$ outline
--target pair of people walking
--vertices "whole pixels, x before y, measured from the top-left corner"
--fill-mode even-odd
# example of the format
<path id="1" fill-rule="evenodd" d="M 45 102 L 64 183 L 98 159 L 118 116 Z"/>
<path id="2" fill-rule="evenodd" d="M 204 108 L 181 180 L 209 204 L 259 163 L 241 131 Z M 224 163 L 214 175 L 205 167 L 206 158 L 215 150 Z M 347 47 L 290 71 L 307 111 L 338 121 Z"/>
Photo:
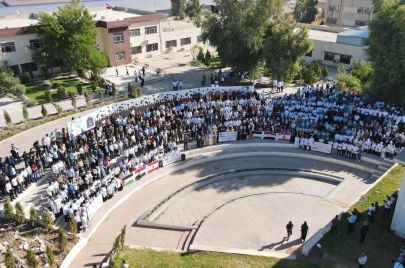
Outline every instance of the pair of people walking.
<path id="1" fill-rule="evenodd" d="M 309 228 L 306 221 L 304 221 L 304 222 L 301 226 L 301 236 L 300 238 L 302 243 L 305 242 L 308 232 Z M 287 242 L 292 234 L 292 231 L 294 226 L 292 222 L 290 220 L 289 222 L 286 226 L 287 234 Z"/>

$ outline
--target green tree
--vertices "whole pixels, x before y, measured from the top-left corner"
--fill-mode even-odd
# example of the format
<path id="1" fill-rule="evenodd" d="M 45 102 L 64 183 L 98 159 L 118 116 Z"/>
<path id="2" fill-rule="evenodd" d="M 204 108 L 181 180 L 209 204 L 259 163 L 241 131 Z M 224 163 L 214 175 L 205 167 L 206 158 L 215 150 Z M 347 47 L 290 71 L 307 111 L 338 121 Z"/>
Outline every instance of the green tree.
<path id="1" fill-rule="evenodd" d="M 405 80 L 405 33 L 404 29 L 405 21 L 405 4 L 399 0 L 387 0 L 382 2 L 374 16 L 369 25 L 370 32 L 368 40 L 368 49 L 369 59 L 372 64 L 373 70 L 370 87 L 369 96 L 374 100 L 380 100 L 389 103 L 393 103 L 401 105 L 405 108 L 405 92 L 404 88 Z"/>
<path id="2" fill-rule="evenodd" d="M 78 84 L 76 87 L 78 96 L 79 95 L 82 95 L 84 91 L 82 84 Z"/>
<path id="3" fill-rule="evenodd" d="M 209 41 L 212 46 L 216 47 L 217 51 L 222 63 L 233 68 L 238 71 L 245 71 L 256 72 L 261 63 L 263 55 L 263 44 L 267 30 L 271 22 L 275 15 L 279 15 L 284 2 L 280 0 L 216 0 L 217 6 L 218 14 L 211 14 L 206 17 L 202 24 L 202 34 L 203 40 Z"/>
<path id="4" fill-rule="evenodd" d="M 128 83 L 127 87 L 128 93 L 128 97 L 132 98 L 136 96 L 134 96 L 134 91 L 132 86 L 131 83 Z"/>
<path id="5" fill-rule="evenodd" d="M 54 267 L 55 263 L 56 265 L 56 260 L 53 248 L 50 244 L 47 244 L 46 247 L 46 251 L 47 261 L 50 267 Z"/>
<path id="6" fill-rule="evenodd" d="M 204 58 L 204 63 L 208 66 L 210 64 L 211 60 L 211 54 L 209 50 L 207 50 Z"/>
<path id="7" fill-rule="evenodd" d="M 47 110 L 43 104 L 41 106 L 41 114 L 44 116 L 42 117 L 46 117 L 48 114 Z"/>
<path id="8" fill-rule="evenodd" d="M 347 73 L 346 69 L 342 66 L 338 66 L 338 71 L 336 77 L 337 82 L 336 86 L 340 89 L 344 91 L 357 91 L 357 92 L 361 90 L 361 81 L 356 77 L 349 73 Z"/>
<path id="9" fill-rule="evenodd" d="M 45 98 L 48 103 L 52 102 L 53 100 L 52 94 L 51 90 L 47 89 L 46 91 L 45 89 Z"/>
<path id="10" fill-rule="evenodd" d="M 321 71 L 322 78 L 326 78 L 328 75 L 328 70 L 326 66 L 324 66 Z"/>
<path id="11" fill-rule="evenodd" d="M 23 117 L 25 121 L 28 121 L 29 120 L 29 116 L 28 111 L 26 106 L 24 105 L 22 109 Z"/>
<path id="12" fill-rule="evenodd" d="M 6 110 L 3 110 L 3 114 L 6 124 L 9 125 L 12 123 L 11 118 L 9 114 Z"/>
<path id="13" fill-rule="evenodd" d="M 66 88 L 64 86 L 60 85 L 58 85 L 57 90 L 57 95 L 60 100 L 64 100 L 66 97 Z"/>
<path id="14" fill-rule="evenodd" d="M 319 62 L 316 61 L 312 62 L 302 61 L 301 63 L 302 69 L 301 67 L 301 72 L 300 76 L 304 81 L 305 83 L 310 85 L 315 83 L 319 81 L 321 77 L 321 71 L 320 67 Z"/>
<path id="15" fill-rule="evenodd" d="M 30 223 L 32 227 L 36 227 L 40 226 L 40 219 L 38 211 L 35 207 L 31 206 L 30 211 Z"/>
<path id="16" fill-rule="evenodd" d="M 46 211 L 44 214 L 43 221 L 43 225 L 46 231 L 49 233 L 52 231 L 54 223 L 54 218 L 50 211 Z"/>
<path id="17" fill-rule="evenodd" d="M 201 62 L 204 62 L 205 57 L 204 54 L 203 50 L 200 46 L 199 51 L 197 56 L 197 60 Z"/>
<path id="18" fill-rule="evenodd" d="M 193 20 L 197 27 L 201 25 L 201 5 L 200 0 L 188 0 L 187 4 L 186 5 L 186 13 L 189 18 L 193 19 Z"/>
<path id="19" fill-rule="evenodd" d="M 293 12 L 295 20 L 301 23 L 311 23 L 315 20 L 317 13 L 317 8 L 318 0 L 298 0 L 295 5 L 294 12 Z"/>
<path id="20" fill-rule="evenodd" d="M 126 232 L 126 225 L 124 225 L 124 226 L 121 230 L 120 236 L 120 240 L 121 250 L 123 250 L 125 244 Z"/>
<path id="21" fill-rule="evenodd" d="M 76 109 L 77 104 L 75 94 L 74 93 L 70 93 L 71 103 L 74 109 Z"/>
<path id="22" fill-rule="evenodd" d="M 60 253 L 62 253 L 66 250 L 68 242 L 68 239 L 66 234 L 64 230 L 60 227 L 59 226 L 58 233 L 58 246 Z"/>
<path id="23" fill-rule="evenodd" d="M 17 202 L 15 205 L 15 212 L 16 210 L 15 216 L 16 222 L 19 224 L 24 224 L 26 220 L 25 215 L 25 213 L 21 204 L 19 203 L 21 202 Z"/>
<path id="24" fill-rule="evenodd" d="M 87 9 L 81 6 L 79 1 L 73 1 L 64 7 L 59 9 L 52 14 L 42 13 L 39 18 L 36 31 L 42 43 L 42 47 L 36 51 L 34 59 L 44 66 L 45 73 L 48 68 L 52 68 L 57 61 L 62 62 L 64 67 L 73 72 L 83 75 L 85 71 L 90 70 L 94 73 L 98 73 L 107 65 L 107 57 L 96 49 L 96 26 L 90 13 Z"/>
<path id="25" fill-rule="evenodd" d="M 84 93 L 86 104 L 86 105 L 90 107 L 92 104 L 91 99 L 91 95 L 88 91 L 87 89 Z"/>
<path id="26" fill-rule="evenodd" d="M 116 96 L 117 92 L 116 88 L 115 83 L 112 83 L 112 86 L 111 93 L 114 99 Z"/>
<path id="27" fill-rule="evenodd" d="M 12 222 L 14 220 L 15 214 L 13 205 L 9 198 L 8 197 L 5 201 L 4 206 L 4 214 L 7 221 Z"/>
<path id="28" fill-rule="evenodd" d="M 295 77 L 299 69 L 299 62 L 306 53 L 312 50 L 312 43 L 308 37 L 307 29 L 301 29 L 295 32 L 295 20 L 290 16 L 286 16 L 284 20 L 278 19 L 273 21 L 271 26 L 268 28 L 267 37 L 264 43 L 264 50 L 263 48 L 265 63 L 272 77 L 288 81 Z"/>
<path id="29" fill-rule="evenodd" d="M 373 72 L 373 68 L 370 62 L 359 60 L 361 61 L 356 61 L 352 66 L 350 72 L 350 74 L 359 79 L 361 83 L 361 88 L 363 92 L 367 90 L 369 90 L 368 89 L 370 85 L 371 79 Z"/>
<path id="30" fill-rule="evenodd" d="M 3 96 L 7 94 L 10 94 L 19 98 L 21 98 L 25 93 L 25 86 L 21 84 L 20 79 L 14 76 L 14 73 L 9 69 L 4 67 L 0 67 L 0 96 Z"/>
<path id="31" fill-rule="evenodd" d="M 100 90 L 97 90 L 99 101 L 102 102 L 104 101 L 104 96 L 105 98 L 104 91 L 102 89 L 98 89 Z"/>
<path id="32" fill-rule="evenodd" d="M 57 112 L 57 114 L 59 114 L 63 111 L 62 107 L 58 104 L 56 103 L 52 103 L 55 108 Z"/>
<path id="33" fill-rule="evenodd" d="M 4 260 L 6 268 L 15 268 L 17 267 L 16 262 L 16 258 L 14 256 L 11 248 L 10 245 L 7 245 L 7 247 L 5 255 L 5 260 Z"/>
<path id="34" fill-rule="evenodd" d="M 184 19 L 186 14 L 185 11 L 186 7 L 185 6 L 185 1 L 183 0 L 171 0 L 171 7 L 172 15 L 177 17 L 181 19 Z"/>
<path id="35" fill-rule="evenodd" d="M 136 86 L 135 89 L 136 98 L 137 97 L 141 97 L 143 95 L 142 90 L 140 86 Z"/>
<path id="36" fill-rule="evenodd" d="M 34 268 L 38 267 L 39 263 L 39 261 L 34 251 L 30 248 L 31 249 L 28 249 L 26 257 L 28 266 Z"/>

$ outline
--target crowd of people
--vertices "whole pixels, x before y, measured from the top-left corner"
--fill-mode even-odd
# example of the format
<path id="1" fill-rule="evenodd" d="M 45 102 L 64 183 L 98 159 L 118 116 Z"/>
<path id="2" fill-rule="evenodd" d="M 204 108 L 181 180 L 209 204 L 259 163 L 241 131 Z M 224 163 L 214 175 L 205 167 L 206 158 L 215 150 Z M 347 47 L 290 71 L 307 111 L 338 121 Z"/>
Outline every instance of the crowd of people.
<path id="1" fill-rule="evenodd" d="M 177 143 L 184 142 L 186 147 L 189 140 L 196 140 L 199 148 L 213 142 L 207 142 L 208 138 L 216 140 L 217 132 L 238 131 L 238 138 L 247 138 L 252 131 L 291 131 L 291 141 L 309 150 L 313 141 L 332 142 L 332 153 L 359 160 L 362 151 L 392 157 L 405 145 L 405 117 L 399 107 L 370 103 L 356 94 L 343 93 L 337 90 L 334 85 L 303 86 L 297 93 L 276 97 L 263 93 L 239 91 L 210 93 L 203 95 L 198 93 L 181 98 L 175 98 L 143 107 L 135 107 L 112 114 L 98 122 L 94 129 L 73 138 L 65 129 L 44 137 L 41 142 L 36 141 L 30 151 L 21 154 L 16 146 L 12 146 L 11 155 L 0 161 L 0 186 L 3 193 L 13 199 L 28 185 L 45 174 L 44 170 L 50 168 L 52 175 L 47 191 L 49 198 L 49 208 L 56 216 L 64 215 L 67 220 L 74 218 L 84 227 L 88 222 L 86 208 L 97 195 L 102 194 L 103 200 L 111 198 L 120 188 L 122 178 L 126 177 L 134 170 L 159 158 L 164 154 L 177 149 Z M 25 167 L 18 170 L 17 166 L 21 161 Z"/>

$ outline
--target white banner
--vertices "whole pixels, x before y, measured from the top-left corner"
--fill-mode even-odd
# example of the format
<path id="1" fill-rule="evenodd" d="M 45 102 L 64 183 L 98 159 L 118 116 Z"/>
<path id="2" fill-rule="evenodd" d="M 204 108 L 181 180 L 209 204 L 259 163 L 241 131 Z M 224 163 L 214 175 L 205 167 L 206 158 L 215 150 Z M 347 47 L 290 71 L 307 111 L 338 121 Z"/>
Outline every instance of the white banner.
<path id="1" fill-rule="evenodd" d="M 314 151 L 330 154 L 331 152 L 332 145 L 331 144 L 327 144 L 318 142 L 314 142 L 312 146 L 311 145 L 311 150 Z"/>
<path id="2" fill-rule="evenodd" d="M 181 161 L 181 153 L 178 151 L 173 151 L 164 155 L 162 160 L 163 162 L 163 166 L 166 166 L 175 162 Z"/>
<path id="3" fill-rule="evenodd" d="M 154 161 L 150 163 L 147 166 L 147 172 L 148 174 L 158 169 L 159 167 L 159 161 Z"/>
<path id="4" fill-rule="evenodd" d="M 227 132 L 219 132 L 218 138 L 218 142 L 223 142 L 236 141 L 237 139 L 237 132 L 235 131 L 229 131 Z"/>

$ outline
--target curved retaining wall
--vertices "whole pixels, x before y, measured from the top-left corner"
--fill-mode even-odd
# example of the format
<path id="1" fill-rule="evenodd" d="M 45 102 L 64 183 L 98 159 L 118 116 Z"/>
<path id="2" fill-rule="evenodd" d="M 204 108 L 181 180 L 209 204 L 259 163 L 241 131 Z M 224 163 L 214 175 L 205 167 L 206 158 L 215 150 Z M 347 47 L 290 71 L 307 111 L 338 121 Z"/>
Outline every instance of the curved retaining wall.
<path id="1" fill-rule="evenodd" d="M 282 152 L 249 152 L 247 153 L 234 153 L 190 161 L 178 166 L 168 166 L 164 173 L 156 174 L 154 178 L 134 188 L 126 194 L 112 206 L 90 230 L 70 251 L 64 260 L 60 267 L 63 268 L 68 268 L 73 260 L 86 245 L 90 238 L 101 224 L 108 216 L 110 213 L 127 200 L 131 195 L 150 184 L 166 176 L 171 173 L 183 170 L 196 165 L 221 160 L 241 157 L 256 156 L 264 157 L 268 156 L 287 157 L 310 159 L 312 160 L 319 161 L 340 165 L 359 170 L 367 173 L 371 173 L 375 170 L 369 168 L 363 167 L 359 165 L 336 159 L 314 155 L 298 153 Z M 201 149 L 193 150 L 193 155 L 203 152 L 205 148 Z M 255 146 L 262 146 L 262 143 L 257 143 L 253 144 L 250 144 L 250 147 Z M 263 143 L 270 147 L 272 146 L 268 143 Z M 278 143 L 273 147 L 280 147 Z M 213 146 L 209 148 L 216 148 Z"/>

